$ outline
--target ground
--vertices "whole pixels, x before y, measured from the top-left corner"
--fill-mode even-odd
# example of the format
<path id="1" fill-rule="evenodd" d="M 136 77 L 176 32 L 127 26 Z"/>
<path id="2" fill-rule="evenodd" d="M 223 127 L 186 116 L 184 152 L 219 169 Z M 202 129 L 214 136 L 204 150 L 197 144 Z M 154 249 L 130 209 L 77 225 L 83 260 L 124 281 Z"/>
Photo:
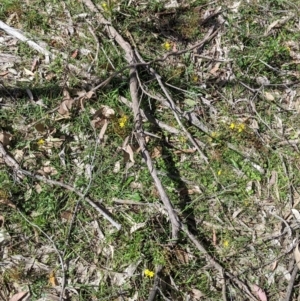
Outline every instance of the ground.
<path id="1" fill-rule="evenodd" d="M 117 0 L 104 1 L 96 0 L 2 0 L 0 4 L 0 293 L 1 300 L 150 300 L 300 300 L 298 269 L 300 254 L 298 249 L 300 168 L 299 133 L 300 93 L 299 89 L 300 35 L 299 1 L 274 0 L 224 1 L 190 0 L 161 1 Z"/>

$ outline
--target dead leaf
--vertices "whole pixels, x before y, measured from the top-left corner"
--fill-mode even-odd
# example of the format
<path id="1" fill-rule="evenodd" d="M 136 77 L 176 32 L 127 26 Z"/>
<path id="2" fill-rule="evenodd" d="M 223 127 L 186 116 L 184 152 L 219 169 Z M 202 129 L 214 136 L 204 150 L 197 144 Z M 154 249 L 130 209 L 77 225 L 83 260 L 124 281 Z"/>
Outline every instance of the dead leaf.
<path id="1" fill-rule="evenodd" d="M 63 143 L 64 139 L 52 137 L 53 136 L 50 136 L 45 139 L 45 145 L 43 147 L 47 149 L 52 148 L 58 149 Z"/>
<path id="2" fill-rule="evenodd" d="M 162 147 L 160 146 L 156 147 L 154 147 L 153 152 L 152 150 L 151 157 L 152 159 L 161 157 L 162 155 Z"/>
<path id="3" fill-rule="evenodd" d="M 300 269 L 300 252 L 298 246 L 299 248 L 299 244 L 297 244 L 294 250 L 294 255 L 296 263 L 299 269 Z"/>
<path id="4" fill-rule="evenodd" d="M 187 252 L 182 249 L 178 248 L 175 251 L 176 258 L 178 259 L 180 263 L 184 264 L 188 264 L 189 262 L 189 257 Z"/>
<path id="5" fill-rule="evenodd" d="M 85 97 L 86 99 L 90 99 L 94 94 L 96 92 L 92 91 L 90 91 L 86 93 Z"/>
<path id="6" fill-rule="evenodd" d="M 25 68 L 24 67 L 25 75 L 32 76 L 34 76 L 34 73 L 31 71 Z"/>
<path id="7" fill-rule="evenodd" d="M 135 189 L 142 189 L 143 188 L 143 184 L 142 183 L 133 181 L 133 182 L 130 183 L 130 188 Z"/>
<path id="8" fill-rule="evenodd" d="M 294 17 L 294 14 L 291 14 L 291 15 L 283 17 L 277 20 L 276 20 L 269 25 L 264 34 L 266 36 L 268 35 L 273 28 L 278 28 L 285 24 L 287 22 L 292 18 Z"/>
<path id="9" fill-rule="evenodd" d="M 294 216 L 298 223 L 299 221 L 300 223 L 300 214 L 298 210 L 296 209 L 291 209 L 292 212 Z"/>
<path id="10" fill-rule="evenodd" d="M 71 98 L 69 93 L 65 88 L 63 92 L 64 97 L 63 98 L 63 102 L 61 103 L 59 108 L 58 111 L 59 114 L 64 115 L 68 114 L 71 109 L 73 104 L 74 104 L 74 99 Z"/>
<path id="11" fill-rule="evenodd" d="M 200 186 L 194 186 L 194 188 L 191 188 L 187 190 L 187 194 L 189 195 L 198 194 L 202 194 L 202 192 L 199 187 Z"/>
<path id="12" fill-rule="evenodd" d="M 201 299 L 205 297 L 205 293 L 204 295 L 200 290 L 196 289 L 193 288 L 191 292 L 192 294 L 192 300 L 196 301 L 200 301 Z"/>
<path id="13" fill-rule="evenodd" d="M 104 137 L 105 133 L 107 129 L 108 124 L 108 120 L 106 119 L 104 119 L 104 122 L 99 134 L 99 140 L 102 141 Z"/>
<path id="14" fill-rule="evenodd" d="M 1 72 L 0 75 L 2 77 L 6 76 L 6 75 L 10 73 L 7 71 L 3 71 L 5 72 Z"/>
<path id="15" fill-rule="evenodd" d="M 125 150 L 123 151 L 129 155 L 129 158 L 132 163 L 136 162 L 134 160 L 133 154 L 133 151 L 130 145 L 129 144 L 125 147 L 121 149 Z"/>
<path id="16" fill-rule="evenodd" d="M 269 188 L 275 184 L 277 183 L 278 174 L 277 173 L 275 170 L 272 170 L 271 175 L 271 179 L 270 177 L 268 188 Z"/>
<path id="17" fill-rule="evenodd" d="M 58 174 L 57 170 L 52 166 L 50 166 L 51 162 L 49 161 L 45 161 L 43 165 L 45 165 L 40 169 L 38 170 L 38 174 L 39 173 L 43 175 L 54 175 Z"/>
<path id="18" fill-rule="evenodd" d="M 38 183 L 36 183 L 35 188 L 36 191 L 39 195 L 43 190 L 42 186 Z"/>
<path id="19" fill-rule="evenodd" d="M 213 68 L 209 71 L 212 75 L 216 76 L 217 74 L 217 70 L 218 72 L 221 63 L 219 62 L 215 64 Z"/>
<path id="20" fill-rule="evenodd" d="M 278 262 L 276 261 L 278 260 L 274 261 L 272 265 L 270 266 L 270 270 L 273 271 L 277 268 L 277 267 Z"/>
<path id="21" fill-rule="evenodd" d="M 62 212 L 61 212 L 60 216 L 62 220 L 69 221 L 71 221 L 73 216 L 72 212 L 70 211 L 64 211 Z"/>
<path id="22" fill-rule="evenodd" d="M 107 128 L 108 123 L 108 119 L 112 118 L 115 114 L 114 110 L 107 106 L 102 106 L 100 109 L 95 112 L 92 118 L 91 124 L 93 128 L 97 128 L 101 127 L 101 131 L 99 135 L 99 139 L 102 140 L 104 136 L 105 132 Z"/>
<path id="23" fill-rule="evenodd" d="M 34 58 L 33 63 L 32 61 L 31 72 L 33 72 L 37 69 L 37 65 L 38 66 L 40 62 L 39 57 L 35 57 L 37 58 Z"/>
<path id="24" fill-rule="evenodd" d="M 112 279 L 112 284 L 118 286 L 120 286 L 124 284 L 128 278 L 131 278 L 134 274 L 138 266 L 141 262 L 143 260 L 137 260 L 139 261 L 130 264 L 123 272 L 124 273 L 114 273 L 114 275 Z"/>
<path id="25" fill-rule="evenodd" d="M 35 126 L 35 129 L 39 132 L 44 132 L 45 130 L 45 125 L 41 123 L 37 123 Z"/>
<path id="26" fill-rule="evenodd" d="M 9 300 L 10 301 L 18 301 L 24 298 L 28 293 L 29 292 L 20 292 L 12 296 Z"/>
<path id="27" fill-rule="evenodd" d="M 49 275 L 49 283 L 50 283 L 52 287 L 56 287 L 58 284 L 55 274 L 54 270 L 53 272 L 52 270 Z"/>
<path id="28" fill-rule="evenodd" d="M 84 107 L 84 103 L 86 99 L 90 99 L 94 94 L 94 91 L 92 91 L 86 92 L 84 89 L 83 91 L 77 92 L 77 94 L 79 97 L 79 102 L 81 110 L 83 111 L 85 110 Z"/>
<path id="29" fill-rule="evenodd" d="M 8 232 L 5 228 L 1 228 L 0 231 L 0 243 L 1 245 L 4 241 L 4 243 L 8 241 L 10 241 L 11 238 Z"/>
<path id="30" fill-rule="evenodd" d="M 265 92 L 264 95 L 266 100 L 270 101 L 274 101 L 275 99 L 275 98 L 271 93 L 267 92 Z"/>
<path id="31" fill-rule="evenodd" d="M 9 145 L 11 140 L 12 140 L 12 135 L 6 132 L 0 132 L 0 142 L 4 145 L 2 146 L 6 146 Z"/>
<path id="32" fill-rule="evenodd" d="M 197 151 L 196 148 L 192 148 L 188 149 L 179 149 L 173 152 L 176 154 L 186 154 L 195 153 Z"/>
<path id="33" fill-rule="evenodd" d="M 135 224 L 131 227 L 130 232 L 131 234 L 140 229 L 145 227 L 146 223 L 144 222 L 142 223 L 133 223 Z"/>
<path id="34" fill-rule="evenodd" d="M 2 204 L 12 207 L 14 209 L 16 209 L 16 207 L 9 199 L 5 199 L 0 197 L 0 204 Z"/>
<path id="35" fill-rule="evenodd" d="M 54 175 L 58 174 L 57 170 L 53 167 L 51 166 L 47 166 L 43 168 L 44 172 L 49 175 Z"/>
<path id="36" fill-rule="evenodd" d="M 177 52 L 178 51 L 176 43 L 175 42 L 173 43 L 172 52 Z"/>
<path id="37" fill-rule="evenodd" d="M 113 173 L 119 173 L 120 169 L 120 161 L 117 161 L 114 166 Z"/>
<path id="38" fill-rule="evenodd" d="M 213 239 L 212 239 L 214 247 L 215 246 L 217 246 L 217 238 L 215 228 L 213 228 Z"/>
<path id="39" fill-rule="evenodd" d="M 97 117 L 91 121 L 91 126 L 95 129 L 103 126 L 104 122 L 104 120 L 99 117 Z"/>
<path id="40" fill-rule="evenodd" d="M 83 97 L 79 99 L 79 103 L 80 105 L 81 111 L 85 111 L 84 105 L 85 99 L 84 97 Z"/>
<path id="41" fill-rule="evenodd" d="M 256 79 L 257 84 L 261 86 L 267 85 L 271 83 L 270 82 L 266 76 L 258 76 Z"/>
<path id="42" fill-rule="evenodd" d="M 80 50 L 76 49 L 71 56 L 71 57 L 75 59 L 78 55 L 79 51 Z"/>
<path id="43" fill-rule="evenodd" d="M 251 284 L 251 289 L 253 293 L 257 296 L 259 300 L 263 301 L 267 301 L 268 300 L 266 294 L 261 288 L 254 284 L 252 286 Z"/>
<path id="44" fill-rule="evenodd" d="M 108 106 L 104 106 L 101 108 L 102 114 L 104 117 L 109 119 L 110 118 L 114 116 L 115 115 L 115 111 L 109 107 Z"/>

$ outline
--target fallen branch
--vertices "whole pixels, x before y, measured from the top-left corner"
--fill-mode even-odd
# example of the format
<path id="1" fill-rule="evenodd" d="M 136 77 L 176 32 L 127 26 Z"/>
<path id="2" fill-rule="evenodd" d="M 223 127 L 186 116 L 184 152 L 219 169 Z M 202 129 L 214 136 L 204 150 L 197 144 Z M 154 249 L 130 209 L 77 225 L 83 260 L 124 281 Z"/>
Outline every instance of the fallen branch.
<path id="1" fill-rule="evenodd" d="M 7 34 L 16 38 L 19 40 L 28 44 L 28 46 L 34 49 L 45 56 L 46 58 L 46 62 L 49 62 L 49 59 L 54 60 L 57 56 L 41 46 L 35 42 L 26 37 L 21 31 L 9 26 L 3 22 L 1 20 L 0 22 L 0 29 L 1 29 L 7 33 Z M 73 71 L 77 73 L 82 75 L 87 78 L 91 78 L 91 76 L 83 70 L 71 64 L 67 64 L 68 68 Z M 62 57 L 67 58 L 67 54 L 61 53 Z"/>
<path id="2" fill-rule="evenodd" d="M 285 301 L 289 301 L 291 298 L 293 290 L 295 280 L 298 272 L 298 268 L 297 264 L 295 264 L 292 272 L 291 279 L 289 281 L 288 288 L 287 286 L 286 294 L 284 300 Z"/>
<path id="3" fill-rule="evenodd" d="M 154 75 L 159 85 L 163 91 L 169 103 L 169 105 L 178 124 L 189 140 L 194 146 L 195 147 L 202 158 L 207 164 L 209 163 L 207 158 L 201 150 L 199 146 L 195 140 L 189 132 L 185 127 L 181 121 L 177 112 L 176 111 L 175 103 L 165 87 L 161 80 L 161 78 L 153 68 L 150 68 L 150 72 Z M 136 50 L 136 54 L 138 55 L 139 59 L 139 60 L 143 62 L 142 58 L 138 53 Z"/>
<path id="4" fill-rule="evenodd" d="M 136 73 L 136 60 L 134 52 L 129 43 L 124 40 L 123 38 L 111 24 L 111 23 L 107 21 L 90 0 L 83 0 L 84 4 L 93 12 L 96 13 L 96 16 L 100 24 L 104 26 L 104 29 L 109 37 L 115 40 L 124 51 L 125 53 L 125 58 L 128 64 L 131 65 L 130 69 L 130 91 L 132 102 L 132 106 L 134 115 L 134 119 L 136 132 L 136 138 L 138 142 L 143 156 L 146 162 L 149 171 L 156 187 L 158 191 L 162 202 L 168 213 L 171 222 L 172 230 L 172 240 L 177 241 L 178 239 L 178 233 L 180 228 L 180 224 L 179 219 L 160 180 L 157 175 L 157 172 L 154 166 L 149 153 L 146 147 L 146 143 L 144 137 L 141 119 L 141 113 L 139 108 L 138 91 L 138 83 Z"/>
<path id="5" fill-rule="evenodd" d="M 108 221 L 116 228 L 119 230 L 121 229 L 121 225 L 114 220 L 109 212 L 102 206 L 97 204 L 89 198 L 79 191 L 70 185 L 65 183 L 54 180 L 49 179 L 43 176 L 41 176 L 25 170 L 21 168 L 19 164 L 11 157 L 5 149 L 2 143 L 0 143 L 0 157 L 4 160 L 7 165 L 13 169 L 15 175 L 20 178 L 23 178 L 25 175 L 37 180 L 43 182 L 47 184 L 61 187 L 73 192 L 77 195 L 84 200 L 104 217 Z"/>

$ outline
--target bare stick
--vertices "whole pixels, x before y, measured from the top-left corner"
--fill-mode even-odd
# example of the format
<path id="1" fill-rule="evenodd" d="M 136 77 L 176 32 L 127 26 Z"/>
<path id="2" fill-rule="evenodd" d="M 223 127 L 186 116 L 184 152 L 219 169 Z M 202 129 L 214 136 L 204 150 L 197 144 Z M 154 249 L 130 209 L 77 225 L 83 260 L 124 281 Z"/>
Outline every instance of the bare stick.
<path id="1" fill-rule="evenodd" d="M 54 180 L 49 179 L 43 176 L 37 175 L 31 172 L 21 169 L 20 165 L 9 155 L 3 146 L 1 142 L 0 145 L 0 155 L 4 160 L 7 165 L 12 168 L 18 177 L 22 178 L 24 174 L 25 175 L 48 184 L 57 186 L 62 187 L 68 190 L 73 192 L 83 199 L 91 206 L 97 211 L 116 228 L 120 231 L 121 225 L 114 220 L 111 216 L 111 215 L 105 208 L 100 205 L 97 204 L 89 198 L 84 196 L 84 194 L 77 190 L 75 188 L 68 184 Z"/>
<path id="2" fill-rule="evenodd" d="M 155 277 L 153 283 L 153 285 L 150 291 L 147 301 L 154 301 L 156 296 L 156 294 L 159 288 L 160 277 L 160 273 L 163 267 L 164 266 L 159 265 L 156 269 L 155 273 Z"/>
<path id="3" fill-rule="evenodd" d="M 46 56 L 46 62 L 50 59 L 54 60 L 57 56 L 46 49 L 42 47 L 35 42 L 27 38 L 21 31 L 9 26 L 3 22 L 1 20 L 0 22 L 0 29 L 4 30 L 7 34 L 16 38 L 23 42 L 29 44 L 27 45 Z M 91 76 L 83 70 L 71 64 L 68 64 L 68 68 L 73 71 L 81 74 L 88 78 L 92 77 Z M 62 53 L 61 52 L 62 57 L 66 58 L 67 56 L 66 54 Z"/>
<path id="4" fill-rule="evenodd" d="M 288 285 L 286 292 L 286 297 L 285 295 L 284 301 L 289 301 L 291 298 L 292 293 L 295 280 L 298 272 L 298 268 L 297 264 L 295 264 L 292 272 L 291 278 Z"/>
<path id="5" fill-rule="evenodd" d="M 177 241 L 178 237 L 178 233 L 180 228 L 180 224 L 179 219 L 160 180 L 157 175 L 157 172 L 154 166 L 150 155 L 147 149 L 142 126 L 141 119 L 141 114 L 139 109 L 138 90 L 138 83 L 136 75 L 136 67 L 132 66 L 130 69 L 130 92 L 132 100 L 132 104 L 134 116 L 136 132 L 136 137 L 138 142 L 141 149 L 141 152 L 146 162 L 149 171 L 153 179 L 155 185 L 160 195 L 160 197 L 168 213 L 171 222 L 172 230 L 172 240 Z M 134 52 L 129 43 L 124 40 L 123 38 L 116 30 L 102 15 L 90 0 L 82 0 L 85 4 L 91 11 L 96 13 L 97 18 L 99 22 L 103 25 L 106 32 L 109 37 L 115 40 L 124 51 L 125 53 L 125 58 L 128 64 L 136 64 Z"/>
<path id="6" fill-rule="evenodd" d="M 141 118 L 139 107 L 138 98 L 138 91 L 137 93 L 138 86 L 136 76 L 135 74 L 136 70 L 132 69 L 130 73 L 130 91 L 132 100 L 134 116 L 135 121 L 136 135 L 137 140 L 141 149 L 142 154 L 145 159 L 148 169 L 153 179 L 162 201 L 168 213 L 172 226 L 172 239 L 177 240 L 178 238 L 178 234 L 180 226 L 179 218 L 178 218 L 177 214 L 174 210 L 173 206 L 170 201 L 160 180 L 158 177 L 157 172 L 153 164 L 150 154 L 146 148 L 146 144 L 142 127 Z"/>
<path id="7" fill-rule="evenodd" d="M 151 118 L 149 114 L 147 114 L 140 108 L 141 115 L 142 117 L 147 119 L 150 122 L 154 123 L 159 127 L 164 130 L 165 130 L 170 133 L 176 135 L 183 134 L 179 130 L 153 117 Z M 132 109 L 132 103 L 129 101 L 124 97 L 120 96 L 119 98 L 120 102 L 121 102 L 127 106 Z M 146 133 L 145 131 L 144 133 Z"/>

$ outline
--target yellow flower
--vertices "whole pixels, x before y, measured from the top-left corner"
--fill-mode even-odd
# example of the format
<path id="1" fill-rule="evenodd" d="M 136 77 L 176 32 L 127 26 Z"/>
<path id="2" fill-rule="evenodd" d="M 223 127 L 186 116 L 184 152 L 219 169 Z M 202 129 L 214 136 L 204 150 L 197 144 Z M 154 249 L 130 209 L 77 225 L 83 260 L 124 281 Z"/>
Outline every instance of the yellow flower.
<path id="1" fill-rule="evenodd" d="M 103 2 L 101 5 L 104 11 L 108 11 L 108 6 L 106 2 Z"/>
<path id="2" fill-rule="evenodd" d="M 168 52 L 171 48 L 171 45 L 167 40 L 163 45 L 163 46 Z"/>
<path id="3" fill-rule="evenodd" d="M 239 133 L 243 131 L 244 131 L 245 127 L 245 124 L 239 124 L 238 127 L 238 131 Z"/>
<path id="4" fill-rule="evenodd" d="M 197 75 L 193 75 L 192 78 L 193 83 L 194 82 L 198 82 L 199 79 Z"/>
<path id="5" fill-rule="evenodd" d="M 228 248 L 229 246 L 229 241 L 227 239 L 223 241 L 223 246 L 224 248 Z"/>
<path id="6" fill-rule="evenodd" d="M 231 123 L 229 127 L 231 127 L 229 128 L 233 130 L 235 128 L 235 124 L 233 123 Z"/>
<path id="7" fill-rule="evenodd" d="M 218 170 L 217 175 L 220 176 L 222 172 L 221 170 Z"/>
<path id="8" fill-rule="evenodd" d="M 37 144 L 41 146 L 46 142 L 42 139 L 41 139 L 39 140 L 38 140 Z"/>
<path id="9" fill-rule="evenodd" d="M 217 132 L 212 132 L 211 135 L 212 138 L 216 138 L 217 136 Z"/>
<path id="10" fill-rule="evenodd" d="M 144 273 L 145 277 L 153 278 L 155 274 L 154 272 L 149 270 L 150 269 L 146 269 L 145 271 L 144 269 Z"/>
<path id="11" fill-rule="evenodd" d="M 128 118 L 125 114 L 123 117 L 119 118 L 119 120 L 118 120 L 120 128 L 124 128 L 125 127 L 128 120 Z"/>

